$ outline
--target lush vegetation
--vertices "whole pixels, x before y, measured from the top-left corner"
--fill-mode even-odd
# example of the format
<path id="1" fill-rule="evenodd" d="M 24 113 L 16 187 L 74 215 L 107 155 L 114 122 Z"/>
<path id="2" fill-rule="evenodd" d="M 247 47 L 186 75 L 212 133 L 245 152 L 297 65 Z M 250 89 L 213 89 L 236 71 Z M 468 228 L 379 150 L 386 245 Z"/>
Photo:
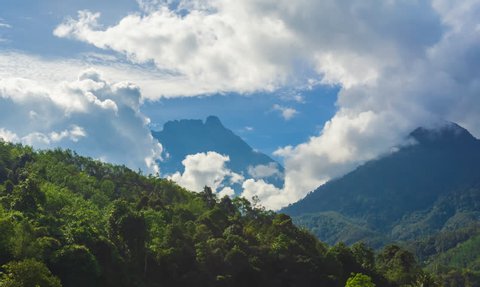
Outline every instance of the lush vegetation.
<path id="1" fill-rule="evenodd" d="M 412 253 L 396 246 L 387 247 L 377 255 L 364 244 L 356 244 L 351 247 L 341 244 L 330 247 L 322 243 L 306 230 L 297 228 L 289 216 L 268 211 L 242 198 L 217 198 L 208 187 L 198 193 L 190 192 L 165 179 L 143 176 L 124 167 L 107 164 L 79 156 L 69 151 L 56 150 L 36 152 L 27 147 L 0 143 L 0 263 L 1 269 L 0 286 L 226 286 L 365 286 L 407 286 L 436 286 L 417 264 Z"/>
<path id="2" fill-rule="evenodd" d="M 480 286 L 480 232 L 479 223 L 466 228 L 462 228 L 454 231 L 445 231 L 421 240 L 409 242 L 406 247 L 414 252 L 430 272 L 437 274 L 439 282 L 443 282 L 443 286 Z"/>

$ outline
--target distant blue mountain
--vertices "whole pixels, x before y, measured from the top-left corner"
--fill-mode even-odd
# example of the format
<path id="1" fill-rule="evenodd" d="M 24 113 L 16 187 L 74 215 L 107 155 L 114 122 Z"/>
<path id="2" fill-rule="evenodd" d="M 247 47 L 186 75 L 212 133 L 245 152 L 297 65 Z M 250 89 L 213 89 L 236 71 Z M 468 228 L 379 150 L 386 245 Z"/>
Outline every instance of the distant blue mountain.
<path id="1" fill-rule="evenodd" d="M 162 174 L 171 174 L 177 171 L 183 172 L 184 168 L 182 162 L 187 155 L 210 151 L 229 156 L 230 161 L 226 164 L 228 168 L 237 173 L 242 174 L 247 178 L 252 178 L 251 174 L 254 167 L 261 166 L 276 167 L 279 173 L 263 178 L 267 182 L 279 187 L 283 186 L 283 178 L 284 168 L 277 162 L 268 156 L 260 152 L 256 151 L 243 140 L 230 130 L 223 126 L 219 118 L 215 116 L 209 116 L 205 121 L 188 119 L 171 121 L 165 123 L 161 131 L 152 131 L 153 137 L 159 140 L 168 154 L 168 158 L 161 162 Z M 238 195 L 240 191 L 239 186 L 232 186 Z"/>

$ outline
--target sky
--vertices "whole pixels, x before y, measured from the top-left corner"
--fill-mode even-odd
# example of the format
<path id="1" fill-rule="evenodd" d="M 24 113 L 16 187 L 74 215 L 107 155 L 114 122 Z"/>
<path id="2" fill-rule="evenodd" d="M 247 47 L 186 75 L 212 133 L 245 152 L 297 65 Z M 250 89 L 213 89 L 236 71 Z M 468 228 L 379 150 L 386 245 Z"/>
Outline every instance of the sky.
<path id="1" fill-rule="evenodd" d="M 114 1 L 32 0 L 0 0 L 0 135 L 4 140 L 32 145 L 37 148 L 69 147 L 81 154 L 142 170 L 147 173 L 161 173 L 162 145 L 150 136 L 150 129 L 159 130 L 167 120 L 187 118 L 205 118 L 209 115 L 218 115 L 223 123 L 257 149 L 274 157 L 285 166 L 285 187 L 277 188 L 264 182 L 261 178 L 233 177 L 243 182 L 244 197 L 257 196 L 266 207 L 276 209 L 296 201 L 320 185 L 353 169 L 364 162 L 389 153 L 405 143 L 408 132 L 419 126 L 434 127 L 446 121 L 457 122 L 478 137 L 480 130 L 480 0 L 390 0 L 381 2 L 370 0 L 118 0 Z M 193 186 L 233 174 L 224 168 L 229 157 L 212 153 L 190 155 L 184 162 L 185 172 L 174 177 Z M 206 164 L 218 168 L 201 171 Z M 230 193 L 220 186 L 218 192 Z"/>

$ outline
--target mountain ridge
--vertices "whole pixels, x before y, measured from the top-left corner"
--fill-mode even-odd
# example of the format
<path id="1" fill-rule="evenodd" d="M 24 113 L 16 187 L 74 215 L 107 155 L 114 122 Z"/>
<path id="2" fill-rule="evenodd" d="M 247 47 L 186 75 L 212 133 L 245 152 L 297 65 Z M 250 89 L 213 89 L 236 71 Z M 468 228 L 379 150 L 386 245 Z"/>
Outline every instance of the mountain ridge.
<path id="1" fill-rule="evenodd" d="M 281 210 L 283 212 L 295 217 L 296 222 L 313 230 L 319 238 L 332 244 L 340 241 L 353 242 L 360 239 L 369 241 L 375 245 L 398 240 L 411 240 L 441 230 L 449 218 L 443 221 L 439 212 L 435 213 L 436 208 L 454 218 L 461 205 L 465 205 L 464 198 L 471 193 L 469 189 L 480 190 L 480 141 L 474 137 L 465 129 L 452 122 L 436 129 L 418 128 L 411 132 L 409 136 L 416 144 L 402 147 L 395 152 L 364 164 L 342 177 L 330 181 L 311 192 L 303 199 Z M 326 237 L 324 232 L 328 222 L 337 222 L 340 228 Z M 456 205 L 449 207 L 448 199 L 453 197 L 463 199 L 457 200 Z M 460 212 L 477 213 L 476 206 Z M 361 237 L 351 223 L 365 233 Z M 424 225 L 423 231 L 416 224 Z M 350 229 L 350 233 L 345 234 L 345 229 Z"/>

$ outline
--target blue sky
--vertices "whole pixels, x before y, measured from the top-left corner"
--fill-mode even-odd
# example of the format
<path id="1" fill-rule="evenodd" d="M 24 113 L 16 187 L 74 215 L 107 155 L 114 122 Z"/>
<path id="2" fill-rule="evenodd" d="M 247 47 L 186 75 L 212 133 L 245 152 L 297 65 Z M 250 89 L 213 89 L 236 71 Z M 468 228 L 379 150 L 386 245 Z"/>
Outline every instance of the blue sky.
<path id="1" fill-rule="evenodd" d="M 335 112 L 335 102 L 338 89 L 334 87 L 321 86 L 308 90 L 294 93 L 302 98 L 301 102 L 289 99 L 282 99 L 277 95 L 283 92 L 242 95 L 232 93 L 212 95 L 212 96 L 166 99 L 154 102 L 146 102 L 142 109 L 152 120 L 152 130 L 159 130 L 166 121 L 181 119 L 204 119 L 210 115 L 217 115 L 222 121 L 224 125 L 246 140 L 251 146 L 270 155 L 280 147 L 299 144 L 306 141 L 311 135 L 318 134 L 321 130 L 325 121 L 331 118 Z M 284 119 L 279 111 L 274 109 L 274 104 L 290 106 L 299 112 L 289 120 Z"/>
<path id="2" fill-rule="evenodd" d="M 80 42 L 66 41 L 54 36 L 52 32 L 59 23 L 69 16 L 75 16 L 78 10 L 91 9 L 102 12 L 102 21 L 107 25 L 112 24 L 118 21 L 130 11 L 138 9 L 136 2 L 131 0 L 123 0 L 115 1 L 115 6 L 107 1 L 94 1 L 90 0 L 82 1 L 64 1 L 60 0 L 52 1 L 26 0 L 21 2 L 12 0 L 5 0 L 1 2 L 2 8 L 0 14 L 2 19 L 12 27 L 2 31 L 2 35 L 10 41 L 2 45 L 4 49 L 16 49 L 27 52 L 51 57 L 74 56 L 78 53 L 87 52 L 94 50 L 90 45 L 86 45 Z"/>
<path id="3" fill-rule="evenodd" d="M 31 0 L 23 1 L 3 0 L 0 5 L 0 135 L 5 140 L 32 145 L 37 148 L 63 147 L 75 149 L 81 154 L 151 172 L 161 172 L 162 145 L 150 137 L 149 128 L 159 129 L 166 120 L 186 118 L 204 118 L 211 114 L 219 116 L 225 125 L 241 136 L 255 148 L 272 155 L 286 166 L 285 187 L 278 189 L 258 180 L 244 178 L 245 196 L 258 196 L 266 206 L 276 208 L 297 200 L 317 186 L 401 145 L 410 131 L 419 126 L 434 126 L 441 121 L 454 121 L 464 126 L 476 136 L 480 136 L 480 84 L 480 64 L 478 54 L 480 47 L 480 0 L 383 1 L 285 0 L 123 0 L 113 1 Z M 210 161 L 227 159 L 217 155 L 201 155 L 190 159 Z"/>

